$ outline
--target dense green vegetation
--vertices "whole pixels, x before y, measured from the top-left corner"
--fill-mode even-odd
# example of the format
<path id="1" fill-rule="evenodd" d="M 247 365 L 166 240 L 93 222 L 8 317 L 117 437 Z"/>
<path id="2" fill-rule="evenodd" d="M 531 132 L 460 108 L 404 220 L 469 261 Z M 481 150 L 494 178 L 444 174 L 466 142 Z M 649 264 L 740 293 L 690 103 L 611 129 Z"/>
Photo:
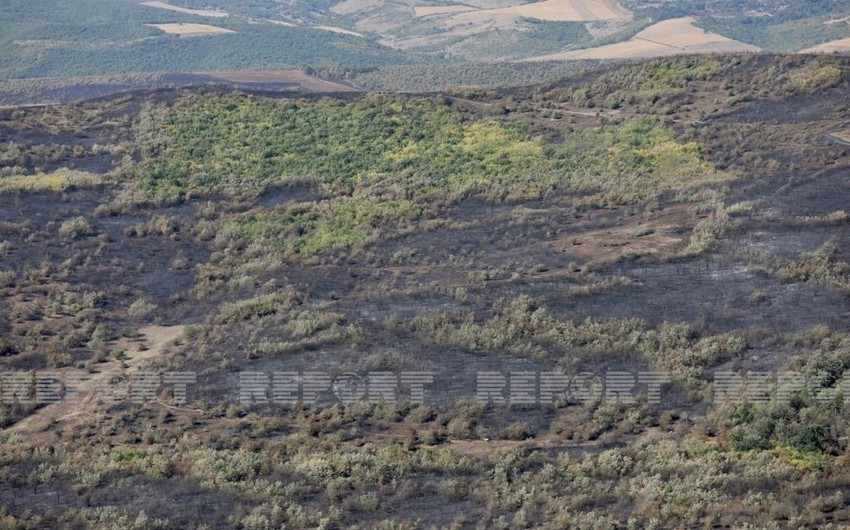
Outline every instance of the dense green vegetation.
<path id="1" fill-rule="evenodd" d="M 382 231 L 403 232 L 408 222 L 437 215 L 440 207 L 471 197 L 508 201 L 539 199 L 566 192 L 582 195 L 581 203 L 599 205 L 623 205 L 647 202 L 664 194 L 677 194 L 678 201 L 690 201 L 705 187 L 723 182 L 732 177 L 715 171 L 702 157 L 698 144 L 677 142 L 656 119 L 643 119 L 604 129 L 576 132 L 556 141 L 532 132 L 529 123 L 493 119 L 469 120 L 442 100 L 374 96 L 355 103 L 266 102 L 245 97 L 211 98 L 154 116 L 151 126 L 163 134 L 159 155 L 136 170 L 144 200 L 165 203 L 218 192 L 239 196 L 257 194 L 267 187 L 318 183 L 327 199 L 249 215 L 230 227 L 233 237 L 247 246 L 263 240 L 265 248 L 308 256 L 326 248 L 361 246 L 375 240 Z"/>
<path id="2" fill-rule="evenodd" d="M 585 69 L 587 65 L 581 62 L 552 62 L 532 63 L 498 63 L 418 66 L 394 66 L 357 69 L 348 68 L 308 69 L 308 72 L 315 73 L 328 78 L 348 80 L 368 90 L 410 92 L 435 92 L 463 86 L 474 86 L 494 88 L 499 87 L 526 86 L 556 81 L 575 74 Z"/>
<path id="3" fill-rule="evenodd" d="M 677 143 L 657 120 L 645 119 L 603 129 L 577 132 L 557 141 L 532 133 L 529 122 L 488 119 L 470 121 L 442 100 L 388 97 L 371 97 L 357 103 L 272 103 L 244 97 L 210 98 L 162 116 L 166 157 L 156 157 L 138 170 L 147 191 L 157 197 L 167 198 L 231 189 L 228 183 L 238 180 L 240 184 L 283 185 L 315 180 L 338 190 L 349 190 L 361 196 L 367 187 L 386 197 L 418 199 L 436 196 L 454 199 L 478 193 L 490 197 L 539 197 L 557 186 L 579 192 L 602 192 L 607 199 L 624 204 L 647 198 L 654 194 L 683 189 L 720 179 L 701 158 L 698 145 Z"/>
<path id="4" fill-rule="evenodd" d="M 231 181 L 283 184 L 312 178 L 339 189 L 379 188 L 383 196 L 418 198 L 434 195 L 456 198 L 478 193 L 490 196 L 539 196 L 554 186 L 589 192 L 603 190 L 624 203 L 687 185 L 690 178 L 682 180 L 683 171 L 698 182 L 713 178 L 710 167 L 700 162 L 698 146 L 677 144 L 656 120 L 637 121 L 606 130 L 581 132 L 558 143 L 529 133 L 522 122 L 506 122 L 494 119 L 470 122 L 442 101 L 379 97 L 352 104 L 330 102 L 314 104 L 290 103 L 276 104 L 241 98 L 226 99 L 206 98 L 201 104 L 184 107 L 166 118 L 164 133 L 171 139 L 166 148 L 168 156 L 152 161 L 141 172 L 146 187 L 153 195 L 168 198 L 222 190 Z"/>

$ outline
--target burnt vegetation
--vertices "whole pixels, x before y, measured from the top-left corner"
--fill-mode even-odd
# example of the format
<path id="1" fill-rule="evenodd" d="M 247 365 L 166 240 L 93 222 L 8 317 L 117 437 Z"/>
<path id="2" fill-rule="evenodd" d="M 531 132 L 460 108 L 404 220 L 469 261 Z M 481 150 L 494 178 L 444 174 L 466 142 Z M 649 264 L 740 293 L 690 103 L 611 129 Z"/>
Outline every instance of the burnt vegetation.
<path id="1" fill-rule="evenodd" d="M 9 401 L 0 404 L 0 525 L 4 528 L 242 528 L 808 528 L 841 527 L 850 517 L 847 411 L 841 397 L 828 401 L 801 391 L 788 403 L 713 406 L 713 374 L 719 370 L 795 370 L 836 384 L 850 366 L 850 274 L 846 204 L 850 149 L 844 141 L 850 60 L 830 57 L 716 56 L 668 59 L 585 70 L 565 79 L 525 88 L 462 88 L 435 94 L 353 94 L 337 98 L 163 89 L 73 104 L 0 109 L 0 367 L 3 371 L 78 370 L 121 377 L 141 368 L 202 374 L 186 405 L 167 393 L 146 404 L 84 402 L 74 413 Z M 663 370 L 673 373 L 664 404 L 563 401 L 541 407 L 483 405 L 470 400 L 476 369 L 585 372 Z M 431 371 L 437 374 L 426 403 L 243 405 L 233 391 L 237 371 Z"/>

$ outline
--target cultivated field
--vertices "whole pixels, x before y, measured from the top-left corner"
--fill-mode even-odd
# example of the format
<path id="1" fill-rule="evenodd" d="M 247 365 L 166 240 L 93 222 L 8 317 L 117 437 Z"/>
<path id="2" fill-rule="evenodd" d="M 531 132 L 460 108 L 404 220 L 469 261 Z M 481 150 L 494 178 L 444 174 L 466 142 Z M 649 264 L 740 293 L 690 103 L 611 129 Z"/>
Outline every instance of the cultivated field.
<path id="1" fill-rule="evenodd" d="M 619 7 L 615 1 L 611 0 L 545 0 L 545 1 L 497 9 L 488 9 L 460 14 L 452 18 L 465 21 L 477 21 L 483 18 L 488 18 L 503 16 L 524 17 L 547 21 L 581 21 L 626 20 L 631 18 L 631 14 Z"/>
<path id="2" fill-rule="evenodd" d="M 183 8 L 159 1 L 150 1 L 148 2 L 143 2 L 141 5 L 157 8 L 178 12 L 185 14 L 192 15 L 219 18 L 229 17 L 229 14 L 224 12 L 211 10 L 200 10 Z"/>
<path id="3" fill-rule="evenodd" d="M 148 26 L 155 27 L 167 33 L 174 34 L 184 37 L 190 37 L 214 35 L 237 33 L 228 29 L 210 25 L 186 23 L 169 23 L 167 24 L 148 24 Z"/>
<path id="4" fill-rule="evenodd" d="M 759 51 L 757 47 L 734 40 L 696 27 L 694 19 L 687 17 L 660 22 L 642 31 L 628 41 L 599 47 L 553 54 L 535 58 L 530 60 L 568 60 L 591 59 L 617 59 L 657 57 L 684 54 Z"/>
<path id="5" fill-rule="evenodd" d="M 420 6 L 414 7 L 414 14 L 418 17 L 423 17 L 435 15 L 451 14 L 475 11 L 475 8 L 469 6 L 459 5 L 453 5 L 449 6 Z"/>
<path id="6" fill-rule="evenodd" d="M 813 47 L 802 50 L 800 53 L 829 53 L 846 52 L 850 51 L 850 38 L 843 39 L 827 42 Z"/>
<path id="7" fill-rule="evenodd" d="M 382 36 L 380 43 L 391 48 L 412 52 L 437 53 L 477 60 L 504 61 L 557 52 L 579 43 L 586 45 L 594 38 L 614 33 L 633 19 L 632 13 L 622 7 L 614 0 L 494 0 L 466 1 L 448 0 L 439 5 L 424 1 L 392 2 L 385 0 L 345 0 L 334 5 L 330 10 L 335 14 L 349 17 L 357 31 L 374 33 Z M 559 31 L 556 43 L 553 35 Z"/>
<path id="8" fill-rule="evenodd" d="M 382 0 L 345 0 L 331 7 L 331 11 L 338 14 L 348 15 L 359 11 L 363 11 L 382 7 L 385 2 Z"/>

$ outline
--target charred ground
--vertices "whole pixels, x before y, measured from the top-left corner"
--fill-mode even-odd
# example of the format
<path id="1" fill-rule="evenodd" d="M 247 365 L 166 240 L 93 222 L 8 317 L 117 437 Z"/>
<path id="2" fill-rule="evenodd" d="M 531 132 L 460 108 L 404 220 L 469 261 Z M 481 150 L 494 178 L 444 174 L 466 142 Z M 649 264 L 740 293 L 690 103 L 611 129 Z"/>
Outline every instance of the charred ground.
<path id="1" fill-rule="evenodd" d="M 77 104 L 0 110 L 0 297 L 0 365 L 4 370 L 137 369 L 133 356 L 152 325 L 185 327 L 182 335 L 141 365 L 155 370 L 198 370 L 202 381 L 188 406 L 175 406 L 167 395 L 147 406 L 88 404 L 82 413 L 58 421 L 47 409 L 12 403 L 3 404 L 1 519 L 11 527 L 123 528 L 520 527 L 612 528 L 706 526 L 819 527 L 848 521 L 847 416 L 842 404 L 820 404 L 804 394 L 790 405 L 712 407 L 712 372 L 721 369 L 828 371 L 837 381 L 850 364 L 847 192 L 850 148 L 839 136 L 847 125 L 848 61 L 842 58 L 723 56 L 662 60 L 590 71 L 549 85 L 507 90 L 459 89 L 436 95 L 352 94 L 342 98 L 299 98 L 186 90 L 150 91 Z M 556 407 L 486 407 L 467 400 L 476 370 L 603 370 L 668 370 L 675 374 L 663 406 L 562 403 Z M 234 391 L 239 371 L 435 371 L 434 399 L 425 406 L 328 404 L 293 408 L 238 405 Z"/>

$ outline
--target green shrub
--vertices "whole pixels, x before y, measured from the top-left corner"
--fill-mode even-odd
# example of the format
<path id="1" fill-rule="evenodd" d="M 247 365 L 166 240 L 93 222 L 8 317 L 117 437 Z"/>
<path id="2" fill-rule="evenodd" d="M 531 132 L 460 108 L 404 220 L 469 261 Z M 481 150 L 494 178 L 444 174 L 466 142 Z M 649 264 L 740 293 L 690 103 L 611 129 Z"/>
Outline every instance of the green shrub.
<path id="1" fill-rule="evenodd" d="M 0 288 L 7 288 L 12 287 L 16 284 L 17 278 L 17 273 L 14 271 L 6 271 L 0 270 Z"/>
<path id="2" fill-rule="evenodd" d="M 157 310 L 158 306 L 144 298 L 139 298 L 132 303 L 128 309 L 128 316 L 136 320 L 145 320 L 152 316 Z"/>
<path id="3" fill-rule="evenodd" d="M 68 239 L 79 239 L 93 234 L 94 232 L 92 228 L 85 217 L 81 216 L 65 221 L 61 224 L 58 232 L 61 237 Z"/>
<path id="4" fill-rule="evenodd" d="M 508 440 L 522 441 L 532 437 L 530 430 L 526 424 L 522 423 L 514 423 L 501 430 L 499 436 L 501 439 Z"/>

